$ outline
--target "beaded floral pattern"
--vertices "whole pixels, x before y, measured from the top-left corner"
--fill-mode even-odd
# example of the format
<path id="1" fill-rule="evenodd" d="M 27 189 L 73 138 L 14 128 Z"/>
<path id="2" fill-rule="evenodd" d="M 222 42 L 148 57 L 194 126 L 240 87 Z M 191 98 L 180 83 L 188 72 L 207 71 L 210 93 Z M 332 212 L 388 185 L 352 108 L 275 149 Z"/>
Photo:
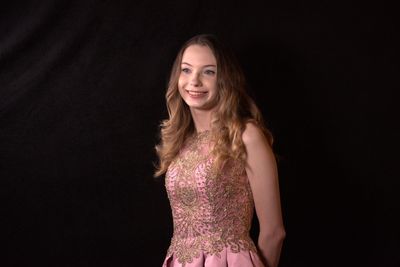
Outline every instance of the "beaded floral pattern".
<path id="1" fill-rule="evenodd" d="M 174 229 L 173 235 L 167 256 L 174 255 L 183 266 L 204 253 L 210 255 L 218 255 L 225 248 L 229 248 L 233 252 L 239 252 L 243 250 L 251 250 L 257 253 L 255 246 L 249 235 L 254 208 L 253 199 L 243 162 L 228 162 L 220 173 L 216 172 L 211 151 L 212 144 L 210 131 L 205 131 L 189 138 L 177 157 L 170 165 L 166 175 L 166 187 L 172 210 Z"/>

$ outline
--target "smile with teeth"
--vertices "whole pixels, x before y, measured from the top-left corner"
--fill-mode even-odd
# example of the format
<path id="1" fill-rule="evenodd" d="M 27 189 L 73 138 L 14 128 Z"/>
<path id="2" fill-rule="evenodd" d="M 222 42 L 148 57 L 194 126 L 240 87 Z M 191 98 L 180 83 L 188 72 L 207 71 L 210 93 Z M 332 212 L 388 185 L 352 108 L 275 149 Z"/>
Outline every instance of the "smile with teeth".
<path id="1" fill-rule="evenodd" d="M 189 95 L 194 96 L 203 96 L 207 94 L 207 91 L 197 91 L 185 90 L 187 91 Z"/>

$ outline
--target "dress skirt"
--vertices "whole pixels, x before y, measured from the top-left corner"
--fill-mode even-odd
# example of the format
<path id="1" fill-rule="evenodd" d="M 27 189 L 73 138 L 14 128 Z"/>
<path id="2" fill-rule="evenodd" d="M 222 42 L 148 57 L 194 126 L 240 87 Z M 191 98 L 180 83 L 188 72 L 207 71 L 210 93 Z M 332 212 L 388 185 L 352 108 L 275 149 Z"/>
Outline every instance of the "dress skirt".
<path id="1" fill-rule="evenodd" d="M 203 254 L 198 257 L 193 259 L 192 262 L 186 262 L 183 266 L 173 254 L 167 257 L 164 261 L 162 267 L 265 267 L 261 260 L 257 254 L 250 250 L 243 250 L 239 252 L 232 252 L 229 248 L 225 248 L 224 250 L 219 253 L 219 255 L 209 255 Z"/>

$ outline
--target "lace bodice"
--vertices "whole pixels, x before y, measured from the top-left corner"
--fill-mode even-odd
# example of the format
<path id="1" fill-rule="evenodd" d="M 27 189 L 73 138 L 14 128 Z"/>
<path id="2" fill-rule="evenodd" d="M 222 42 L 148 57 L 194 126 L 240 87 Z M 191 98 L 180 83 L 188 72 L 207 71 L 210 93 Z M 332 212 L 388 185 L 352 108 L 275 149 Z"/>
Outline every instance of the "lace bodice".
<path id="1" fill-rule="evenodd" d="M 203 253 L 210 255 L 220 253 L 225 247 L 234 252 L 239 252 L 243 250 L 257 251 L 249 235 L 254 207 L 251 191 L 243 162 L 228 162 L 220 173 L 216 171 L 211 150 L 213 144 L 210 131 L 205 131 L 189 138 L 174 161 L 170 165 L 166 174 L 166 187 L 172 210 L 174 229 L 173 237 L 167 255 L 174 255 L 183 266 Z"/>

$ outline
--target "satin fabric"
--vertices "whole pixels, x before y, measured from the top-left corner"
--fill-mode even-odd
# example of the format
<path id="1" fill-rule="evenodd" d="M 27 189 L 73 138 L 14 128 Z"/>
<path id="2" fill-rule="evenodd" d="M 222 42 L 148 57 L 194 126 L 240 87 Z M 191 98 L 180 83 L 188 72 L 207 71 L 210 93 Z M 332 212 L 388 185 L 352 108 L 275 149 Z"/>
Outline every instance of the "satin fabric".
<path id="1" fill-rule="evenodd" d="M 203 253 L 200 257 L 194 258 L 192 262 L 185 263 L 185 265 L 180 264 L 177 258 L 172 255 L 166 258 L 162 266 L 163 267 L 229 267 L 265 267 L 258 255 L 252 251 L 240 251 L 239 253 L 233 252 L 228 248 L 226 248 L 218 255 L 206 255 Z"/>

